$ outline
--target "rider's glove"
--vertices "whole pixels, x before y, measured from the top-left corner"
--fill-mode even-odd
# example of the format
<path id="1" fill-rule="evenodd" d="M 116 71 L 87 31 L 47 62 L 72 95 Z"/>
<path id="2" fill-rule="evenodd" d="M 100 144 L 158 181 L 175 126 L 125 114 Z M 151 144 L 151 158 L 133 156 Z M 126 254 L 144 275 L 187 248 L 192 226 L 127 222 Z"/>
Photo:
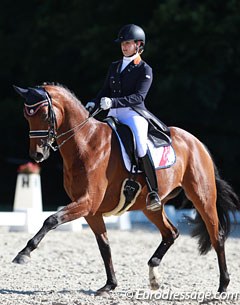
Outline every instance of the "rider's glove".
<path id="1" fill-rule="evenodd" d="M 106 97 L 102 97 L 100 103 L 101 108 L 104 110 L 106 110 L 112 107 L 112 100 L 110 98 Z"/>
<path id="2" fill-rule="evenodd" d="M 93 102 L 88 102 L 85 107 L 87 111 L 88 110 L 90 112 L 94 109 L 95 105 L 95 103 Z"/>

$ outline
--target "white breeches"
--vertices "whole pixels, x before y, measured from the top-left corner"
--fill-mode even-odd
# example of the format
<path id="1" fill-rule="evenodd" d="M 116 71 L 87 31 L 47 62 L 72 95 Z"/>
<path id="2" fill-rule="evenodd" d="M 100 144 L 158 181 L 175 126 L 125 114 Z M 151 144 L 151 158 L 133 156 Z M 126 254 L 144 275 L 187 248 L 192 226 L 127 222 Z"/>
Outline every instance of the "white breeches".
<path id="1" fill-rule="evenodd" d="M 124 107 L 126 108 L 114 108 L 109 110 L 108 116 L 112 116 L 117 118 L 120 122 L 129 126 L 132 130 L 135 136 L 136 142 L 137 153 L 140 158 L 146 155 L 147 151 L 147 143 L 148 127 L 148 123 L 146 119 L 130 108 L 128 107 Z"/>

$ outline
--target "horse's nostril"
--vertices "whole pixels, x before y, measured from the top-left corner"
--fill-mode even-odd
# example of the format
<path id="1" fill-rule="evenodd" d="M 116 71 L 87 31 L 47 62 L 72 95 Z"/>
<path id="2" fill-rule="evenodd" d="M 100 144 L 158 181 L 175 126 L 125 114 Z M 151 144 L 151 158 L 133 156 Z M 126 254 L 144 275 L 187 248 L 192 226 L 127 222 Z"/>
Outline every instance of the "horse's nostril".
<path id="1" fill-rule="evenodd" d="M 42 159 L 43 158 L 43 154 L 38 152 L 36 154 L 36 160 L 38 160 L 38 161 Z"/>
<path id="2" fill-rule="evenodd" d="M 41 161 L 44 157 L 42 153 L 38 152 L 33 152 L 35 153 L 30 153 L 31 158 L 35 160 L 36 161 Z"/>

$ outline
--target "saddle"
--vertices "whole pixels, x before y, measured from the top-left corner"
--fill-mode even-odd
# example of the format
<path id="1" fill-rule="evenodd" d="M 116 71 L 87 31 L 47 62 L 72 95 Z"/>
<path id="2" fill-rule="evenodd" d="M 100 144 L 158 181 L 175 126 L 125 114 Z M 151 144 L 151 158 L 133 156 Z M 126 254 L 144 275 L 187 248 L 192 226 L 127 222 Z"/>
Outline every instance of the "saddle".
<path id="1" fill-rule="evenodd" d="M 142 187 L 139 182 L 136 181 L 134 174 L 141 172 L 141 168 L 140 163 L 138 160 L 135 137 L 130 127 L 127 125 L 120 123 L 116 118 L 112 117 L 108 117 L 103 120 L 112 128 L 118 140 L 119 144 L 125 166 L 125 167 L 130 174 L 129 178 L 125 179 L 122 184 L 120 200 L 116 207 L 111 211 L 104 214 L 104 216 L 118 215 L 118 216 L 130 209 L 131 206 L 133 205 L 141 191 Z M 175 153 L 171 145 L 171 140 L 169 135 L 164 136 L 164 132 L 162 138 L 159 138 L 159 132 L 158 134 L 158 138 L 155 137 L 154 141 L 150 140 L 151 139 L 149 136 L 148 146 L 154 161 L 155 158 L 155 169 L 167 168 L 175 163 Z M 154 142 L 157 141 L 157 146 Z"/>
<path id="2" fill-rule="evenodd" d="M 139 165 L 136 147 L 136 142 L 135 137 L 133 132 L 129 126 L 121 123 L 115 118 L 110 116 L 110 117 L 105 118 L 104 121 L 105 122 L 110 126 L 115 133 L 120 143 L 123 145 L 127 155 L 130 161 L 132 170 L 133 169 L 139 169 Z M 149 133 L 148 135 L 149 139 L 152 143 L 153 146 L 158 148 L 161 147 L 169 147 L 171 144 L 171 139 L 168 133 L 164 133 L 164 130 L 162 130 L 161 133 L 158 133 L 158 138 L 155 137 L 153 142 L 152 136 L 154 136 Z"/>
<path id="3" fill-rule="evenodd" d="M 130 127 L 127 125 L 121 123 L 115 118 L 110 116 L 110 117 L 105 118 L 104 120 L 112 129 L 115 133 L 118 138 L 122 143 L 129 158 L 131 162 L 132 166 L 138 166 L 138 157 L 136 151 L 136 143 L 134 135 Z"/>

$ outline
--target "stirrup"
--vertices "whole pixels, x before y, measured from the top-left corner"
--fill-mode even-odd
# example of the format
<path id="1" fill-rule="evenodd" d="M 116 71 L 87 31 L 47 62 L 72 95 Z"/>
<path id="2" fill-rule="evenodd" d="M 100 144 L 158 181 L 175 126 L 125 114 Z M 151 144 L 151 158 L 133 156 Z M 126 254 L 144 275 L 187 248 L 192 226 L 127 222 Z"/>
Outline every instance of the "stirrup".
<path id="1" fill-rule="evenodd" d="M 158 195 L 156 191 L 152 191 L 148 193 L 146 199 L 146 209 L 150 211 L 156 211 L 161 209 L 162 208 L 162 204 Z"/>

